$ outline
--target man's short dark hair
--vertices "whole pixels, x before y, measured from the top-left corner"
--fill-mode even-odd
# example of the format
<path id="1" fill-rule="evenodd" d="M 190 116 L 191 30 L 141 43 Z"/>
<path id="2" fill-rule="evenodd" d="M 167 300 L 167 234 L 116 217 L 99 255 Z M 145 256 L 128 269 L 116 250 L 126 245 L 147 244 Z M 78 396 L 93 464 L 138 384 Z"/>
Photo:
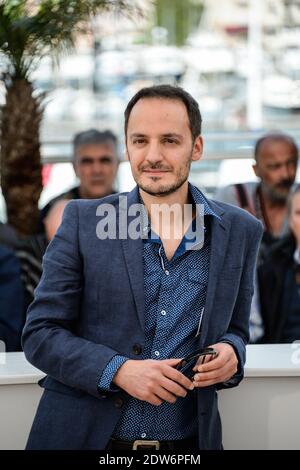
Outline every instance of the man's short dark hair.
<path id="1" fill-rule="evenodd" d="M 292 155 L 297 158 L 298 158 L 298 148 L 296 143 L 294 139 L 289 135 L 284 133 L 278 133 L 270 133 L 266 134 L 257 140 L 254 150 L 254 156 L 257 163 L 258 159 L 259 152 L 263 144 L 268 141 L 277 142 L 284 142 L 290 145 L 292 151 Z"/>
<path id="2" fill-rule="evenodd" d="M 201 133 L 201 127 L 202 119 L 198 104 L 194 98 L 190 94 L 180 87 L 168 85 L 154 85 L 156 86 L 146 87 L 141 89 L 132 97 L 127 106 L 124 113 L 125 119 L 125 138 L 127 135 L 128 122 L 132 110 L 135 104 L 141 99 L 154 98 L 176 100 L 183 102 L 186 108 L 189 120 L 190 128 L 192 135 L 193 142 Z"/>
<path id="3" fill-rule="evenodd" d="M 77 149 L 84 145 L 90 145 L 105 144 L 110 142 L 114 145 L 116 152 L 116 156 L 118 160 L 118 140 L 116 136 L 112 131 L 108 130 L 103 131 L 99 131 L 95 129 L 89 129 L 89 130 L 78 133 L 74 136 L 73 143 L 73 157 L 75 160 Z"/>

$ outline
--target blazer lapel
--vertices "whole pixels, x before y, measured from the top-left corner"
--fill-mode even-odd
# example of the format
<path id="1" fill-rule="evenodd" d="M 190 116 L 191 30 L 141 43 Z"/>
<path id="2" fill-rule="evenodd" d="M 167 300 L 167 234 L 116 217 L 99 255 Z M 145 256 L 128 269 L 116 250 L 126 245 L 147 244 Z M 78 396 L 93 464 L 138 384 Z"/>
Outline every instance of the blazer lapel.
<path id="1" fill-rule="evenodd" d="M 228 242 L 231 223 L 222 217 L 224 211 L 216 204 L 211 201 L 208 201 L 215 213 L 221 217 L 220 219 L 212 216 L 210 257 L 208 283 L 207 291 L 200 338 L 200 345 L 204 344 L 213 307 L 213 302 L 219 274 L 223 264 Z M 125 239 L 121 239 L 121 241 L 132 290 L 135 301 L 138 317 L 143 332 L 144 330 L 145 301 L 144 294 L 143 250 L 143 242 L 140 237 L 135 240 L 127 236 Z M 127 211 L 127 228 L 135 216 L 128 216 L 128 208 L 133 204 L 139 204 L 138 189 L 136 186 L 127 196 L 127 207 L 120 207 L 120 211 Z"/>
<path id="2" fill-rule="evenodd" d="M 200 345 L 202 346 L 205 341 L 210 319 L 213 315 L 213 303 L 215 295 L 215 291 L 217 286 L 218 277 L 222 268 L 228 242 L 231 223 L 225 219 L 221 217 L 224 213 L 217 205 L 209 201 L 215 213 L 219 215 L 221 219 L 212 216 L 211 225 L 211 235 L 210 258 L 209 268 L 208 283 L 206 298 L 203 316 L 200 339 Z"/>
<path id="3" fill-rule="evenodd" d="M 135 302 L 140 325 L 144 332 L 144 315 L 145 311 L 144 288 L 143 255 L 143 243 L 141 237 L 134 239 L 130 238 L 127 230 L 127 236 L 125 239 L 121 239 L 122 246 L 131 286 Z M 134 220 L 136 216 L 128 216 L 128 210 L 131 205 L 139 203 L 138 192 L 138 188 L 136 187 L 128 194 L 127 201 L 127 207 L 120 207 L 120 211 L 127 211 L 127 229 L 130 223 Z M 121 220 L 126 220 L 124 215 Z"/>

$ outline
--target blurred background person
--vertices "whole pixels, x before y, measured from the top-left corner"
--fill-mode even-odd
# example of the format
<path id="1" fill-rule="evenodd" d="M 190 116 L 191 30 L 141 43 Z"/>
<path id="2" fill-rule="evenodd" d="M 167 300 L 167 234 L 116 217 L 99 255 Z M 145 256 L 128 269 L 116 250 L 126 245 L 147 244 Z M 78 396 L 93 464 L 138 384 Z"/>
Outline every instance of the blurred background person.
<path id="1" fill-rule="evenodd" d="M 257 140 L 254 151 L 255 162 L 253 166 L 254 171 L 259 180 L 258 182 L 253 182 L 231 185 L 218 189 L 215 196 L 216 200 L 240 206 L 254 215 L 264 224 L 264 234 L 261 245 L 259 259 L 262 259 L 267 253 L 269 247 L 281 237 L 286 235 L 288 231 L 287 201 L 290 190 L 295 182 L 298 159 L 298 149 L 296 143 L 293 138 L 285 134 L 277 133 L 269 133 Z"/>
<path id="2" fill-rule="evenodd" d="M 16 249 L 15 248 L 18 242 L 18 237 L 16 231 L 9 224 L 0 222 L 0 244 L 12 249 Z"/>
<path id="3" fill-rule="evenodd" d="M 51 200 L 41 211 L 41 220 L 44 221 L 49 211 L 58 201 L 85 198 L 90 199 L 103 197 L 115 192 L 113 187 L 117 172 L 119 163 L 118 152 L 118 140 L 114 133 L 108 130 L 102 132 L 95 129 L 92 129 L 76 134 L 73 140 L 73 165 L 75 173 L 79 180 L 79 185 L 74 187 Z"/>
<path id="4" fill-rule="evenodd" d="M 51 241 L 55 234 L 55 233 L 61 222 L 64 208 L 69 201 L 66 199 L 61 199 L 56 202 L 48 212 L 44 220 L 45 233 L 40 234 L 22 239 L 20 239 L 16 247 L 16 254 L 21 264 L 21 277 L 23 282 L 25 294 L 24 297 L 25 307 L 26 311 L 29 305 L 33 301 L 34 295 L 34 291 L 42 275 L 42 259 L 49 242 Z"/>
<path id="5" fill-rule="evenodd" d="M 24 294 L 21 279 L 20 263 L 13 251 L 2 245 L 0 245 L 0 340 L 4 343 L 6 352 L 21 351 L 21 344 L 20 339 L 25 320 Z"/>
<path id="6" fill-rule="evenodd" d="M 261 315 L 263 320 L 264 334 L 261 340 L 264 343 L 289 343 L 300 339 L 300 185 L 297 185 L 290 196 L 288 205 L 290 233 L 278 242 L 273 245 L 267 257 L 258 269 L 258 275 L 261 310 Z"/>
<path id="7" fill-rule="evenodd" d="M 267 256 L 273 244 L 289 233 L 287 201 L 290 191 L 295 181 L 298 161 L 298 148 L 295 141 L 291 136 L 281 133 L 269 133 L 257 140 L 254 150 L 255 161 L 253 168 L 255 175 L 259 178 L 259 182 L 250 182 L 242 184 L 234 184 L 221 188 L 216 192 L 215 199 L 239 206 L 258 218 L 263 223 L 264 231 L 257 262 L 258 268 Z M 258 291 L 257 275 L 254 286 L 254 293 L 251 305 L 250 322 L 250 343 L 260 342 L 265 334 L 260 301 L 261 301 Z"/>
<path id="8" fill-rule="evenodd" d="M 48 242 L 51 241 L 61 223 L 64 210 L 65 206 L 68 204 L 69 200 L 65 199 L 61 199 L 56 202 L 49 210 L 47 215 L 44 220 L 44 223 L 46 239 Z"/>
<path id="9" fill-rule="evenodd" d="M 109 130 L 103 131 L 99 131 L 95 129 L 92 129 L 76 134 L 73 141 L 73 165 L 76 175 L 79 180 L 79 185 L 74 187 L 51 200 L 41 211 L 41 225 L 40 234 L 20 240 L 17 249 L 17 255 L 20 260 L 22 269 L 22 278 L 25 288 L 25 305 L 27 306 L 32 302 L 34 295 L 34 291 L 40 279 L 42 272 L 42 258 L 49 242 L 50 242 L 61 222 L 64 209 L 69 200 L 83 198 L 100 198 L 115 192 L 113 187 L 119 163 L 118 154 L 118 141 L 116 136 Z"/>

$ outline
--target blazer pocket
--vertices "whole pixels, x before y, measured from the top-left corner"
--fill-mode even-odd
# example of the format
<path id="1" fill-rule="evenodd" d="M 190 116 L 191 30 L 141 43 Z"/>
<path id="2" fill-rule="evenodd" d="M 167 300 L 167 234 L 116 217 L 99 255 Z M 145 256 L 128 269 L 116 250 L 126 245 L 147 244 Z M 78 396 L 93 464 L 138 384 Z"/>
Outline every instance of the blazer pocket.
<path id="1" fill-rule="evenodd" d="M 38 382 L 38 383 L 40 387 L 45 388 L 43 389 L 48 390 L 60 393 L 66 395 L 74 396 L 79 397 L 83 396 L 86 393 L 82 391 L 66 385 L 52 378 L 52 377 L 47 376 L 43 378 Z"/>

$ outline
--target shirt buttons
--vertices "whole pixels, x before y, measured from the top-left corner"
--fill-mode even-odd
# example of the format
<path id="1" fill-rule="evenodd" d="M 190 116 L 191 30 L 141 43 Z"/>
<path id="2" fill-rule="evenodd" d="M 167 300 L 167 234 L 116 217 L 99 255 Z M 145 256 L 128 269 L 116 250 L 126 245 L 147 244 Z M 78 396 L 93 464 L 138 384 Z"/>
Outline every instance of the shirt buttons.
<path id="1" fill-rule="evenodd" d="M 154 353 L 156 357 L 157 355 L 157 358 L 160 354 L 159 351 L 155 351 Z"/>
<path id="2" fill-rule="evenodd" d="M 167 276 L 170 274 L 168 270 L 166 270 L 164 271 Z"/>
<path id="3" fill-rule="evenodd" d="M 142 433 L 141 436 L 141 438 L 144 438 L 148 435 L 146 433 Z"/>
<path id="4" fill-rule="evenodd" d="M 166 315 L 166 311 L 165 310 L 161 310 L 161 315 L 165 316 Z"/>
<path id="5" fill-rule="evenodd" d="M 134 344 L 132 349 L 134 354 L 136 355 L 140 355 L 142 351 L 142 348 L 140 344 Z"/>

